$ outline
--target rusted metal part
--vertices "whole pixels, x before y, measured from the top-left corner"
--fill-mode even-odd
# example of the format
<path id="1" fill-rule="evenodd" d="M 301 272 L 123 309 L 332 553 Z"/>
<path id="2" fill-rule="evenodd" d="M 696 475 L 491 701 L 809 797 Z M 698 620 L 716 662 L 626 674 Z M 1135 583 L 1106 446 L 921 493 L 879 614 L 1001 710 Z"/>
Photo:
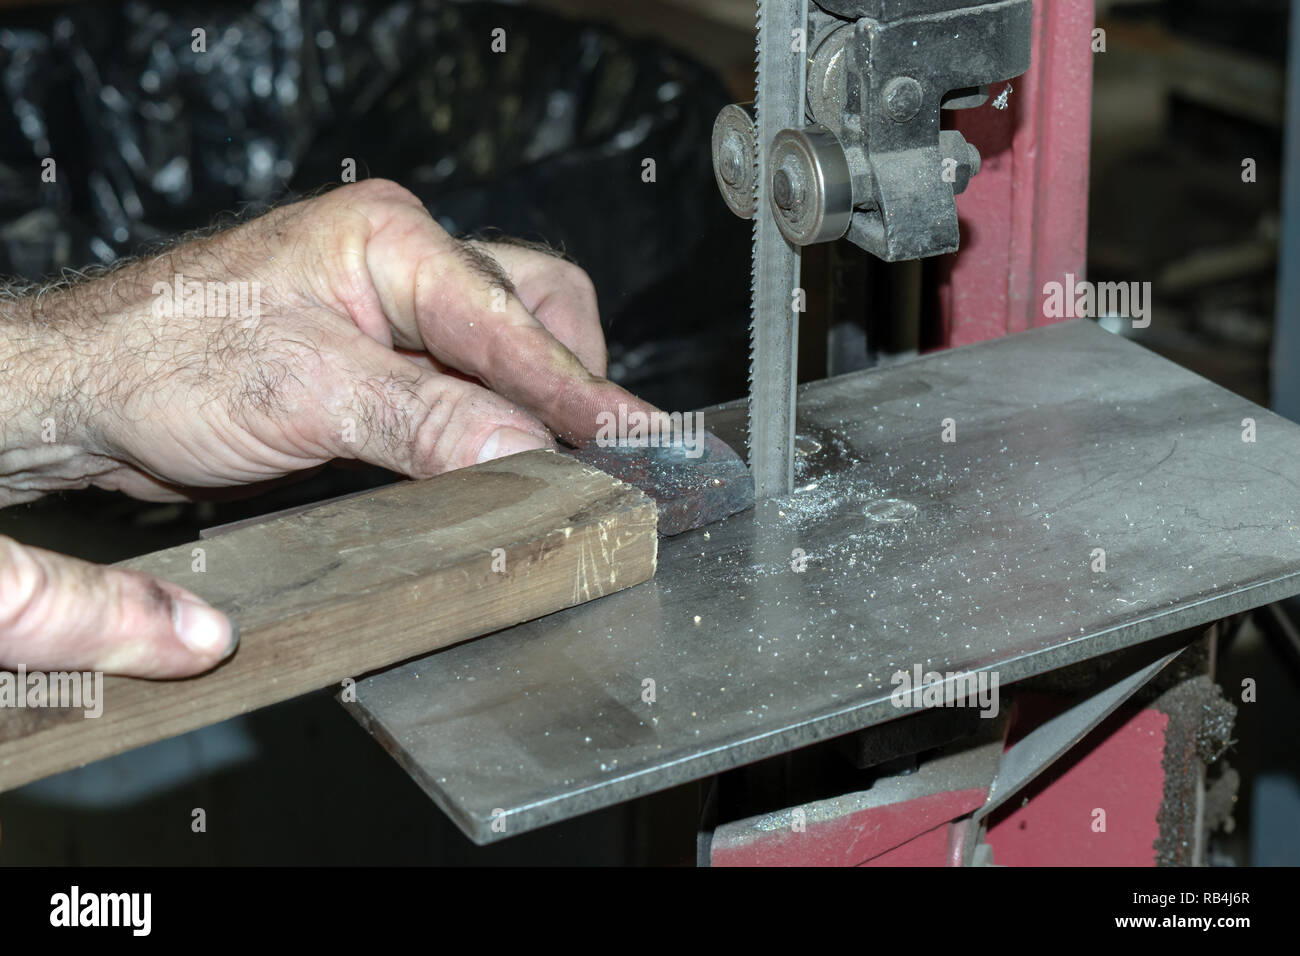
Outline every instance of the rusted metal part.
<path id="1" fill-rule="evenodd" d="M 659 506 L 658 529 L 661 536 L 672 536 L 709 524 L 750 508 L 754 503 L 754 483 L 745 462 L 725 442 L 705 430 L 699 442 L 684 442 L 675 436 L 672 441 L 653 446 L 624 443 L 604 446 L 593 440 L 569 451 L 575 458 L 641 490 L 655 500 Z"/>

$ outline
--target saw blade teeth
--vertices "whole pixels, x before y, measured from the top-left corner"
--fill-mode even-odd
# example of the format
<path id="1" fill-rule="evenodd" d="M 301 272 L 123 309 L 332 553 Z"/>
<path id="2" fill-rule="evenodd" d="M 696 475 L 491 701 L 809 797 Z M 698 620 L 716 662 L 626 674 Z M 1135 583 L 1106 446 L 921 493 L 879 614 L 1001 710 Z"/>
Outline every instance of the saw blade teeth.
<path id="1" fill-rule="evenodd" d="M 773 137 L 782 129 L 802 125 L 806 92 L 806 59 L 797 54 L 791 42 L 808 25 L 808 0 L 780 0 L 769 11 L 762 0 L 756 4 L 756 97 L 755 206 L 751 279 L 751 308 L 750 381 L 747 452 L 759 498 L 790 492 L 793 462 L 795 365 L 797 345 L 797 314 L 792 312 L 793 296 L 799 281 L 799 250 L 788 243 L 773 220 L 765 186 L 764 157 Z"/>
<path id="2" fill-rule="evenodd" d="M 759 227 L 760 215 L 756 212 L 759 195 L 759 173 L 761 161 L 759 139 L 756 134 L 753 154 L 755 214 L 751 231 L 751 252 L 750 315 L 746 396 L 747 415 L 745 439 L 745 449 L 746 461 L 752 471 L 755 465 L 753 452 L 755 430 L 753 397 L 755 380 L 756 338 L 756 327 L 758 319 L 757 297 L 759 288 Z M 763 0 L 756 0 L 755 15 L 754 94 L 754 108 L 756 127 L 760 121 L 763 31 L 764 17 Z"/>

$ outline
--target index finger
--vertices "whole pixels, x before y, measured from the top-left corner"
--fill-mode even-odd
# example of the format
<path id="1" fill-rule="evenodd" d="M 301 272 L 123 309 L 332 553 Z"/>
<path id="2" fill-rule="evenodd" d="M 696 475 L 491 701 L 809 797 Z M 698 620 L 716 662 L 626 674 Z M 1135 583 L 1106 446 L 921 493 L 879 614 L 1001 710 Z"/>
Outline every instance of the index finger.
<path id="1" fill-rule="evenodd" d="M 452 238 L 412 196 L 413 202 L 358 203 L 370 223 L 363 256 L 379 303 L 400 344 L 416 337 L 435 360 L 477 377 L 491 390 L 523 406 L 562 437 L 571 440 L 593 437 L 601 426 L 601 413 L 617 414 L 621 406 L 629 411 L 655 412 L 655 407 L 588 369 L 525 308 L 507 274 L 496 260 L 474 245 Z"/>

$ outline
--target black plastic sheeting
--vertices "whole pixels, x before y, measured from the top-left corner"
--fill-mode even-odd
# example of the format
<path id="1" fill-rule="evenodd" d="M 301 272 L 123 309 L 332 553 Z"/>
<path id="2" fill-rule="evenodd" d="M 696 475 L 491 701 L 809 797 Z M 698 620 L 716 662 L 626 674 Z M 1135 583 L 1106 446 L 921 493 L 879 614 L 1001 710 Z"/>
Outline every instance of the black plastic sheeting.
<path id="1" fill-rule="evenodd" d="M 390 177 L 416 192 L 448 229 L 461 234 L 491 229 L 560 246 L 592 274 L 611 341 L 611 374 L 665 405 L 687 408 L 740 395 L 744 389 L 749 230 L 720 201 L 710 168 L 711 121 L 728 97 L 712 73 L 662 46 L 524 7 L 432 0 L 366 4 L 336 0 L 265 0 L 254 4 L 90 4 L 7 12 L 0 30 L 0 272 L 32 279 L 129 255 L 151 242 L 210 223 L 221 211 L 258 209 L 340 181 L 347 162 L 355 162 L 356 178 Z M 645 181 L 646 159 L 654 160 L 654 182 Z"/>

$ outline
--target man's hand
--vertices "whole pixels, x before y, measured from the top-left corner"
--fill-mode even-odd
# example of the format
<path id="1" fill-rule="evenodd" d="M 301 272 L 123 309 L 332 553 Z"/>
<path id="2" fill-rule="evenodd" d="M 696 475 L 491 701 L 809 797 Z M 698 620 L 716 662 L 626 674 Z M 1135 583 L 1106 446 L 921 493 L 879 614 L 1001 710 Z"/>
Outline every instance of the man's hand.
<path id="1" fill-rule="evenodd" d="M 226 617 L 178 586 L 135 571 L 99 566 L 38 548 L 26 547 L 0 536 L 0 667 L 10 669 L 100 671 L 146 677 L 179 677 L 210 669 L 234 651 L 238 639 Z"/>
<path id="2" fill-rule="evenodd" d="M 185 244 L 93 280 L 11 301 L 0 353 L 0 389 L 7 430 L 0 458 L 0 501 L 14 503 L 54 489 L 95 485 L 154 500 L 185 497 L 188 489 L 257 483 L 342 457 L 361 459 L 417 478 L 596 432 L 598 411 L 650 407 L 604 379 L 605 349 L 591 283 L 579 268 L 526 246 L 458 241 L 441 229 L 412 194 L 391 182 L 367 181 L 280 209 L 216 236 Z M 8 543 L 0 548 L 0 666 L 72 666 L 156 676 L 180 676 L 207 668 L 233 646 L 227 621 L 214 631 L 206 620 L 208 641 L 183 642 L 185 611 L 203 607 L 175 587 Z M 67 623 L 97 601 L 115 608 L 121 628 Z M 30 632 L 13 622 L 24 615 Z"/>

